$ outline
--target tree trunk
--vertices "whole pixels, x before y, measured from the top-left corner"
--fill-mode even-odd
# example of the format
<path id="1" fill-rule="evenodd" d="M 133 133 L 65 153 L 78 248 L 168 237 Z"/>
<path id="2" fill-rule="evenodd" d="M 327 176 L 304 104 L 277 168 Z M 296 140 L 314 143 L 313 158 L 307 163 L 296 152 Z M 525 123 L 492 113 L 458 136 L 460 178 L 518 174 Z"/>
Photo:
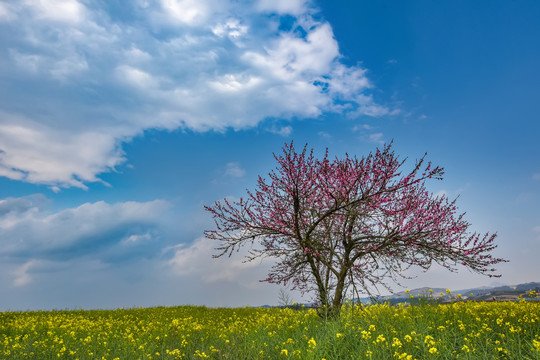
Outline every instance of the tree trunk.
<path id="1" fill-rule="evenodd" d="M 344 294 L 345 286 L 346 279 L 349 268 L 351 248 L 350 244 L 345 241 L 343 243 L 345 250 L 338 278 L 337 279 L 336 287 L 332 304 L 331 313 L 332 317 L 339 317 L 341 309 Z"/>
<path id="2" fill-rule="evenodd" d="M 347 272 L 346 267 L 342 267 L 337 282 L 334 297 L 330 311 L 331 317 L 339 317 L 342 303 L 343 299 L 343 295 L 346 276 Z"/>
<path id="3" fill-rule="evenodd" d="M 321 303 L 322 309 L 327 309 L 329 304 L 328 303 L 328 290 L 323 281 L 319 272 L 319 270 L 315 264 L 312 254 L 307 254 L 308 262 L 317 285 L 319 295 L 319 299 Z M 321 313 L 318 314 L 321 315 Z"/>

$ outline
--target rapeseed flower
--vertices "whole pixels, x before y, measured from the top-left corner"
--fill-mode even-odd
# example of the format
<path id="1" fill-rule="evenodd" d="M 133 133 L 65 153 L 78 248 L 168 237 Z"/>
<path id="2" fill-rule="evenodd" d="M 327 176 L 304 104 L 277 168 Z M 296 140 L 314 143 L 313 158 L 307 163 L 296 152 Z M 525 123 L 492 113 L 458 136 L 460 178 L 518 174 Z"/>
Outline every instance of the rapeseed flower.
<path id="1" fill-rule="evenodd" d="M 210 309 L 198 307 L 185 307 L 96 311 L 0 312 L 0 358 L 12 359 L 71 358 L 88 359 L 155 359 L 256 358 L 262 359 L 289 358 L 331 359 L 370 358 L 377 359 L 391 350 L 396 359 L 413 360 L 412 351 L 418 359 L 439 358 L 493 358 L 494 354 L 508 358 L 537 358 L 540 354 L 540 303 L 534 302 L 496 303 L 462 302 L 450 304 L 429 304 L 425 306 L 392 306 L 388 304 L 364 305 L 349 304 L 343 308 L 341 318 L 330 322 L 321 321 L 315 310 L 271 309 Z"/>

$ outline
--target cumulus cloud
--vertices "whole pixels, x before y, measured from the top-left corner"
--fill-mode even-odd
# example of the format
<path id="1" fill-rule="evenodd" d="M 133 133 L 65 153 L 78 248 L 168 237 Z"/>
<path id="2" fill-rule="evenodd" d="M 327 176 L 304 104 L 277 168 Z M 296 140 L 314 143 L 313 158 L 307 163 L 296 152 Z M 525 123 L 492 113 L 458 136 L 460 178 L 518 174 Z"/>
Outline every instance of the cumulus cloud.
<path id="1" fill-rule="evenodd" d="M 248 27 L 240 22 L 240 20 L 232 18 L 223 23 L 218 23 L 216 26 L 212 27 L 212 32 L 216 35 L 220 37 L 228 36 L 230 39 L 234 40 L 240 38 L 247 33 Z"/>
<path id="2" fill-rule="evenodd" d="M 44 0 L 36 1 L 28 0 L 22 2 L 33 14 L 37 19 L 40 19 L 66 23 L 80 23 L 84 18 L 85 7 L 76 0 Z"/>
<path id="3" fill-rule="evenodd" d="M 88 130 L 73 132 L 48 126 L 16 115 L 0 112 L 0 163 L 0 175 L 17 180 L 54 185 L 60 181 L 63 185 L 86 188 L 85 182 L 91 182 L 98 181 L 96 174 L 109 170 L 120 164 L 125 160 L 115 135 Z"/>
<path id="4" fill-rule="evenodd" d="M 160 0 L 161 9 L 163 10 L 163 13 L 159 14 L 169 18 L 172 20 L 172 24 L 196 26 L 206 24 L 209 19 L 223 6 L 223 2 L 219 0 Z"/>
<path id="5" fill-rule="evenodd" d="M 18 268 L 16 276 L 18 284 L 22 285 L 28 282 L 28 270 L 41 261 L 67 261 L 83 257 L 100 259 L 100 261 L 116 262 L 127 258 L 153 256 L 159 253 L 161 241 L 160 233 L 162 224 L 160 219 L 165 215 L 169 206 L 167 202 L 160 200 L 145 202 L 125 202 L 110 204 L 102 201 L 90 203 L 56 212 L 48 211 L 46 199 L 41 195 L 19 198 L 9 198 L 0 200 L 0 258 L 22 261 L 23 265 Z"/>
<path id="6" fill-rule="evenodd" d="M 317 117 L 325 112 L 347 113 L 351 116 L 381 116 L 393 114 L 388 108 L 375 102 L 368 92 L 372 87 L 362 67 L 344 65 L 330 24 L 316 16 L 316 10 L 311 2 L 304 0 L 242 2 L 209 0 L 160 0 L 131 2 L 122 7 L 121 12 L 110 2 L 91 3 L 75 0 L 24 1 L 11 3 L 0 1 L 0 74 L 5 78 L 3 95 L 0 99 L 0 175 L 16 180 L 49 185 L 57 190 L 63 187 L 86 187 L 88 183 L 100 181 L 99 174 L 113 170 L 125 161 L 120 145 L 146 130 L 187 128 L 196 131 L 254 128 L 264 121 Z M 288 137 L 292 128 L 286 126 L 275 132 Z M 283 18 L 288 18 L 289 26 L 279 26 Z M 265 129 L 277 129 L 265 124 Z"/>

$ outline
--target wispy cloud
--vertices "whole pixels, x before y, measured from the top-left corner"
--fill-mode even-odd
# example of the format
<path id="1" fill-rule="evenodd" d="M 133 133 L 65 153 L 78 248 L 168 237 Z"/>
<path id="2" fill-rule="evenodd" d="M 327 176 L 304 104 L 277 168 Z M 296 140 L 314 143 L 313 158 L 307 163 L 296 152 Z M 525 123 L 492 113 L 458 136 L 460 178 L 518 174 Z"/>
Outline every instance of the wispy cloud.
<path id="1" fill-rule="evenodd" d="M 31 268 L 35 266 L 35 265 L 40 262 L 34 259 L 31 259 L 22 265 L 16 268 L 13 272 L 14 277 L 13 284 L 16 287 L 21 287 L 26 285 L 30 283 L 32 279 L 30 272 Z"/>
<path id="2" fill-rule="evenodd" d="M 532 175 L 532 179 L 538 181 L 540 181 L 540 173 L 535 173 Z"/>
<path id="3" fill-rule="evenodd" d="M 236 178 L 240 178 L 244 176 L 246 171 L 242 168 L 241 168 L 238 162 L 228 162 L 226 166 L 225 175 L 231 177 Z"/>
<path id="4" fill-rule="evenodd" d="M 272 133 L 277 134 L 284 137 L 287 137 L 291 135 L 293 131 L 293 128 L 290 126 L 278 126 L 274 125 L 267 130 L 271 132 Z"/>
<path id="5" fill-rule="evenodd" d="M 433 198 L 448 197 L 449 195 L 447 191 L 445 190 L 441 190 L 437 192 L 438 193 L 433 194 Z"/>
<path id="6" fill-rule="evenodd" d="M 361 124 L 359 125 L 355 125 L 352 129 L 353 132 L 361 131 L 366 130 L 370 130 L 374 128 L 371 125 L 367 124 Z"/>
<path id="7" fill-rule="evenodd" d="M 367 91 L 372 87 L 362 67 L 344 65 L 331 26 L 316 16 L 316 10 L 310 1 L 261 1 L 250 3 L 210 0 L 163 0 L 131 2 L 122 7 L 121 15 L 109 2 L 90 3 L 74 0 L 46 0 L 40 1 L 0 2 L 0 75 L 4 74 L 4 95 L 0 100 L 0 176 L 32 183 L 47 184 L 58 191 L 62 187 L 86 187 L 88 183 L 99 181 L 99 174 L 112 170 L 124 162 L 121 144 L 148 129 L 168 129 L 187 128 L 197 131 L 253 128 L 266 119 L 287 119 L 317 117 L 324 112 L 348 113 L 352 116 L 381 116 L 391 114 L 391 110 L 376 103 Z M 287 137 L 292 128 L 285 125 L 276 132 Z M 288 16 L 289 26 L 284 25 L 282 16 Z"/>
<path id="8" fill-rule="evenodd" d="M 369 135 L 369 141 L 375 143 L 379 144 L 383 144 L 384 142 L 384 134 L 379 132 L 380 133 L 374 133 Z"/>
<path id="9" fill-rule="evenodd" d="M 379 145 L 383 145 L 385 143 L 384 134 L 381 132 L 375 132 L 377 128 L 368 124 L 360 124 L 353 126 L 352 131 L 358 133 L 363 140 Z"/>
<path id="10" fill-rule="evenodd" d="M 318 134 L 320 138 L 327 140 L 331 140 L 333 136 L 328 133 L 323 131 L 320 131 L 316 134 Z"/>

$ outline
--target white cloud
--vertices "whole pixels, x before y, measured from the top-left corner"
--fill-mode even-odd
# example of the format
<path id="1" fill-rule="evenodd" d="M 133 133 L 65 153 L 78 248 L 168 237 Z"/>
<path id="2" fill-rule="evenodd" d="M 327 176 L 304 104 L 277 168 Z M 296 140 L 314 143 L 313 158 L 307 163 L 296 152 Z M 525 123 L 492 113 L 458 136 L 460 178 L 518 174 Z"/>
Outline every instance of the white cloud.
<path id="1" fill-rule="evenodd" d="M 437 192 L 438 193 L 433 194 L 433 198 L 444 197 L 442 196 L 447 197 L 448 197 L 448 192 L 445 190 L 441 190 Z"/>
<path id="2" fill-rule="evenodd" d="M 149 53 L 138 48 L 134 45 L 132 45 L 130 49 L 124 51 L 126 61 L 129 61 L 137 63 L 140 62 L 145 62 L 149 61 L 153 58 L 152 57 Z"/>
<path id="3" fill-rule="evenodd" d="M 225 23 L 221 23 L 217 25 L 212 28 L 212 32 L 216 35 L 220 37 L 227 36 L 232 39 L 236 39 L 241 37 L 247 33 L 248 29 L 246 25 L 241 24 L 240 20 L 232 18 L 226 21 Z"/>
<path id="4" fill-rule="evenodd" d="M 235 162 L 228 162 L 226 166 L 225 175 L 232 177 L 237 178 L 243 177 L 245 174 L 245 170 L 240 167 L 239 163 Z"/>
<path id="5" fill-rule="evenodd" d="M 130 235 L 126 238 L 122 240 L 122 243 L 128 244 L 131 243 L 139 243 L 142 241 L 150 240 L 152 239 L 152 235 L 149 233 L 144 233 L 146 234 L 138 235 Z"/>
<path id="6" fill-rule="evenodd" d="M 0 2 L 0 22 L 3 21 L 9 21 L 14 20 L 15 16 L 14 12 L 11 8 L 10 4 Z"/>
<path id="7" fill-rule="evenodd" d="M 319 131 L 318 134 L 321 138 L 327 140 L 331 140 L 333 136 L 328 133 L 323 131 Z"/>
<path id="8" fill-rule="evenodd" d="M 540 179 L 540 173 L 534 173 L 532 176 L 533 180 L 539 181 Z"/>
<path id="9" fill-rule="evenodd" d="M 78 54 L 69 54 L 62 58 L 56 60 L 49 57 L 30 53 L 22 53 L 14 49 L 9 49 L 9 54 L 19 69 L 31 74 L 36 74 L 42 71 L 46 71 L 51 77 L 63 83 L 74 75 L 78 75 L 88 70 L 88 64 L 85 58 Z"/>
<path id="10" fill-rule="evenodd" d="M 274 12 L 280 14 L 302 15 L 306 11 L 307 7 L 307 0 L 259 0 L 257 6 L 259 10 L 267 12 Z"/>
<path id="11" fill-rule="evenodd" d="M 372 117 L 379 117 L 389 115 L 395 115 L 399 113 L 399 109 L 390 110 L 390 109 L 384 106 L 379 105 L 375 103 L 371 95 L 358 94 L 355 99 L 357 104 L 359 105 L 357 109 L 353 111 L 348 114 L 349 117 L 359 117 L 364 115 Z"/>
<path id="12" fill-rule="evenodd" d="M 374 128 L 368 124 L 362 124 L 360 125 L 355 125 L 352 130 L 354 132 L 365 130 L 370 130 Z"/>
<path id="13" fill-rule="evenodd" d="M 341 64 L 337 64 L 332 71 L 332 75 L 329 81 L 330 89 L 332 92 L 339 96 L 349 99 L 356 97 L 357 100 L 361 100 L 361 104 L 368 104 L 372 103 L 372 99 L 359 96 L 361 91 L 373 87 L 365 75 L 366 69 L 347 67 Z"/>
<path id="14" fill-rule="evenodd" d="M 384 142 L 384 134 L 382 133 L 374 133 L 369 135 L 369 141 L 372 142 L 379 144 L 383 144 Z"/>
<path id="15" fill-rule="evenodd" d="M 36 18 L 67 23 L 77 23 L 84 20 L 85 8 L 82 4 L 75 0 L 27 0 L 22 2 L 35 13 Z"/>
<path id="16" fill-rule="evenodd" d="M 159 232 L 161 222 L 169 207 L 167 202 L 160 200 L 145 202 L 126 202 L 111 204 L 104 202 L 86 203 L 80 206 L 51 213 L 44 205 L 44 197 L 37 197 L 11 198 L 0 200 L 0 256 L 5 258 L 22 259 L 27 258 L 27 263 L 18 273 L 21 283 L 28 279 L 25 275 L 32 264 L 32 260 L 46 260 L 65 261 L 82 257 L 97 257 L 105 261 L 109 258 L 137 256 L 136 247 L 147 247 L 153 240 L 155 249 L 145 254 L 152 257 L 152 252 L 159 252 L 160 247 L 153 236 L 155 231 Z"/>
<path id="17" fill-rule="evenodd" d="M 18 51 L 14 49 L 9 49 L 9 53 L 11 57 L 19 68 L 31 73 L 36 73 L 43 58 L 42 56 L 34 54 L 25 54 Z"/>
<path id="18" fill-rule="evenodd" d="M 179 246 L 175 252 L 173 257 L 169 263 L 176 275 L 183 276 L 187 276 L 199 278 L 206 283 L 214 283 L 223 281 L 251 283 L 253 286 L 257 286 L 259 280 L 264 279 L 269 268 L 268 264 L 263 264 L 259 261 L 244 262 L 244 256 L 248 254 L 249 249 L 245 247 L 230 257 L 225 256 L 215 259 L 211 256 L 217 254 L 215 248 L 218 244 L 214 241 L 204 238 L 198 238 L 193 243 L 188 246 Z"/>
<path id="19" fill-rule="evenodd" d="M 51 75 L 55 78 L 62 81 L 68 79 L 71 75 L 80 73 L 84 71 L 88 70 L 88 64 L 86 60 L 82 57 L 75 55 L 63 59 L 55 63 L 50 70 Z"/>
<path id="20" fill-rule="evenodd" d="M 16 287 L 21 287 L 26 285 L 30 283 L 32 279 L 29 273 L 30 269 L 34 266 L 40 262 L 34 259 L 32 259 L 17 268 L 13 271 L 14 275 L 13 285 Z"/>
<path id="21" fill-rule="evenodd" d="M 318 76 L 326 74 L 331 71 L 335 60 L 339 54 L 337 42 L 333 37 L 332 29 L 329 24 L 324 23 L 313 29 L 309 32 L 305 39 L 297 37 L 293 34 L 288 33 L 284 34 L 269 47 L 266 47 L 264 52 L 246 52 L 244 58 L 256 67 L 269 72 L 276 79 L 284 81 L 299 79 L 307 79 L 305 76 L 311 75 L 313 80 Z"/>
<path id="22" fill-rule="evenodd" d="M 159 82 L 151 75 L 146 72 L 141 70 L 137 68 L 126 65 L 122 65 L 117 67 L 116 71 L 120 81 L 122 81 L 134 87 L 144 91 L 146 93 L 159 87 Z"/>
<path id="23" fill-rule="evenodd" d="M 245 91 L 247 91 L 256 87 L 262 82 L 261 78 L 251 76 L 242 74 L 226 74 L 218 79 L 214 81 L 209 81 L 209 85 L 218 92 L 227 93 L 235 93 Z"/>
<path id="24" fill-rule="evenodd" d="M 174 20 L 178 21 L 183 24 L 192 25 L 203 23 L 211 14 L 211 13 L 215 8 L 216 2 L 207 0 L 161 0 L 160 3 L 166 14 Z"/>
<path id="25" fill-rule="evenodd" d="M 28 1 L 0 6 L 0 17 L 10 35 L 8 44 L 0 44 L 0 55 L 5 59 L 1 74 L 13 73 L 3 85 L 6 95 L 0 102 L 0 175 L 27 182 L 47 184 L 56 189 L 73 186 L 85 188 L 89 182 L 100 181 L 98 174 L 112 170 L 124 161 L 121 144 L 148 129 L 168 129 L 187 128 L 198 131 L 254 128 L 267 119 L 315 118 L 325 112 L 347 113 L 351 116 L 385 116 L 393 112 L 376 102 L 365 92 L 371 88 L 364 68 L 342 64 L 338 45 L 330 25 L 313 15 L 316 11 L 309 1 L 299 0 L 250 2 L 177 0 L 142 1 L 126 4 L 124 21 L 116 22 L 103 3 L 90 3 L 71 0 Z M 303 26 L 304 32 L 278 30 L 274 14 L 296 16 L 295 28 Z M 266 126 L 283 136 L 289 136 L 293 127 Z M 32 92 L 21 86 L 20 77 Z"/>
<path id="26" fill-rule="evenodd" d="M 88 129 L 84 132 L 79 132 L 57 129 L 14 115 L 0 112 L 0 174 L 15 180 L 22 180 L 32 183 L 38 183 L 86 188 L 85 182 L 91 182 L 100 181 L 95 175 L 112 169 L 124 161 L 117 138 L 112 134 L 92 132 Z"/>
<path id="27" fill-rule="evenodd" d="M 293 131 L 293 128 L 290 126 L 278 126 L 274 125 L 268 129 L 269 132 L 285 137 L 287 137 L 291 135 Z"/>
<path id="28" fill-rule="evenodd" d="M 0 176 L 6 177 L 13 180 L 24 180 L 25 176 L 24 173 L 20 172 L 21 171 L 14 170 L 2 164 L 0 164 Z M 0 151 L 0 159 L 2 159 L 2 151 Z"/>

